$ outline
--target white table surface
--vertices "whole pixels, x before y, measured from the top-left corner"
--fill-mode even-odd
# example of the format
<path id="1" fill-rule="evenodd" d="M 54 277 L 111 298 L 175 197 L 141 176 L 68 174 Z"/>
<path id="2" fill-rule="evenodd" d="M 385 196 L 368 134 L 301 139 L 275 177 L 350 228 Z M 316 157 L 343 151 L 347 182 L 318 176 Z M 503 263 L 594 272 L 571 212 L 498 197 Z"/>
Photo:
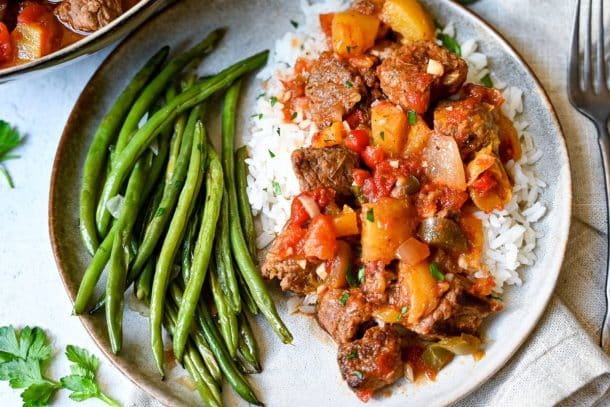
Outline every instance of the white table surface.
<path id="1" fill-rule="evenodd" d="M 67 118 L 79 94 L 96 68 L 110 51 L 106 50 L 48 74 L 6 84 L 0 86 L 0 117 L 18 127 L 26 137 L 25 144 L 17 151 L 23 158 L 7 163 L 17 187 L 11 190 L 0 180 L 0 326 L 12 324 L 19 327 L 30 325 L 44 328 L 52 339 L 58 354 L 47 372 L 56 379 L 69 372 L 63 352 L 68 344 L 79 345 L 101 355 L 76 317 L 70 317 L 71 305 L 58 275 L 49 241 L 47 207 L 51 170 L 58 141 Z M 565 69 L 571 21 L 565 17 L 571 16 L 576 1 L 560 0 L 512 0 L 507 2 L 499 0 L 480 0 L 474 8 L 504 34 L 523 55 L 540 77 L 558 111 L 567 135 L 579 129 L 584 133 L 591 133 L 592 127 L 569 107 L 566 101 L 564 75 L 557 81 L 557 71 Z M 591 174 L 590 184 L 575 183 L 575 215 L 584 224 L 594 225 L 602 224 L 605 217 L 602 191 L 591 188 L 591 184 L 601 185 L 601 172 L 598 165 L 598 153 L 590 147 L 595 143 L 584 142 L 577 138 L 567 137 L 570 152 L 581 149 L 589 150 L 594 159 L 587 162 L 572 163 L 574 172 Z M 103 358 L 99 376 L 103 387 L 111 396 L 127 405 L 138 390 Z M 599 321 L 599 312 L 588 312 L 567 300 L 569 307 L 590 334 L 597 333 Z M 21 406 L 19 391 L 10 389 L 6 383 L 0 383 L 0 406 Z M 67 397 L 67 392 L 61 392 L 53 404 L 58 406 L 73 405 Z M 540 48 L 531 38 L 547 41 L 548 46 Z M 78 404 L 85 406 L 102 405 L 95 400 Z M 596 246 L 599 256 L 606 256 L 602 247 Z M 554 52 L 561 47 L 565 52 Z"/>

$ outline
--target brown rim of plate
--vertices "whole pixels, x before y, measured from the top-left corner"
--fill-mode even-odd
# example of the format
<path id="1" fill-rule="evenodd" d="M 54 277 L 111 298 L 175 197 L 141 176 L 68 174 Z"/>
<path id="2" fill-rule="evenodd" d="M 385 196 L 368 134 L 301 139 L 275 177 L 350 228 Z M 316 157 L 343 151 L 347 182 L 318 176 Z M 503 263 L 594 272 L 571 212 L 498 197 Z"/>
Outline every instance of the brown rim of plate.
<path id="1" fill-rule="evenodd" d="M 96 81 L 116 54 L 124 47 L 130 45 L 128 41 L 146 25 L 143 24 L 126 37 L 108 56 L 102 63 L 91 78 L 78 98 L 71 112 L 59 142 L 52 170 L 49 201 L 49 230 L 52 249 L 61 279 L 70 299 L 74 304 L 75 294 L 70 289 L 65 275 L 62 271 L 63 264 L 59 254 L 57 239 L 54 226 L 55 222 L 54 209 L 56 205 L 55 196 L 55 189 L 59 164 L 66 141 L 70 135 L 68 129 L 72 127 L 81 106 L 88 98 L 92 83 Z M 555 110 L 546 92 L 537 76 L 521 56 L 503 36 L 499 33 L 484 19 L 466 7 L 455 2 L 449 4 L 468 15 L 489 31 L 511 56 L 533 79 L 536 85 L 535 91 L 539 93 L 561 135 L 559 142 L 560 154 L 564 156 L 568 171 L 567 186 L 569 193 L 566 213 L 563 214 L 568 221 L 565 237 L 556 243 L 560 253 L 559 264 L 563 263 L 569 232 L 569 224 L 571 220 L 572 185 L 570 163 L 562 127 Z M 112 353 L 109 348 L 102 345 L 94 334 L 88 314 L 78 316 L 90 336 L 98 347 L 115 366 L 137 386 L 158 401 L 167 406 L 182 405 L 182 401 L 164 393 L 154 386 L 149 386 L 145 384 L 147 380 L 136 370 L 127 365 L 120 356 Z M 512 352 L 478 384 L 471 387 L 454 402 L 465 397 L 487 381 L 504 366 L 521 347 L 538 323 L 547 307 L 557 281 L 556 277 L 552 285 L 549 285 L 549 291 L 541 293 L 546 296 L 545 306 L 541 307 L 528 334 L 524 336 Z M 158 13 L 149 21 L 160 19 L 169 10 L 178 5 L 178 1 Z"/>
<path id="2" fill-rule="evenodd" d="M 168 0 L 150 0 L 142 5 L 136 5 L 137 9 L 130 13 L 130 10 L 125 11 L 126 17 L 119 16 L 116 22 L 110 22 L 111 28 L 105 30 L 106 27 L 99 28 L 104 32 L 96 36 L 94 32 L 76 42 L 42 57 L 24 64 L 12 66 L 6 68 L 0 69 L 0 83 L 12 80 L 32 72 L 59 65 L 83 55 L 93 53 L 109 45 L 128 30 L 131 23 L 137 25 L 136 30 L 145 22 L 147 18 L 154 14 L 156 8 L 162 7 Z"/>

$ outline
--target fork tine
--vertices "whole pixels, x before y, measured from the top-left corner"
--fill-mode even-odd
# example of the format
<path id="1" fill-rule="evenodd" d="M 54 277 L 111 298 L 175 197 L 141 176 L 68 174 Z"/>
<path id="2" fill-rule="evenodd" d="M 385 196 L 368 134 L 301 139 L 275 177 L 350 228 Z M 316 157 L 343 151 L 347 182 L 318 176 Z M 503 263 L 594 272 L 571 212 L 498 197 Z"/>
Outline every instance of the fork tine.
<path id="1" fill-rule="evenodd" d="M 605 39 L 604 32 L 604 0 L 599 0 L 598 32 L 597 44 L 596 49 L 597 53 L 596 80 L 599 87 L 602 92 L 607 86 L 607 76 L 605 59 L 604 44 Z"/>
<path id="2" fill-rule="evenodd" d="M 587 35 L 586 39 L 584 42 L 584 51 L 583 70 L 582 74 L 584 85 L 584 89 L 588 90 L 592 89 L 592 76 L 593 78 L 591 61 L 592 57 L 592 18 L 593 0 L 589 0 L 588 15 L 586 22 L 586 28 L 585 28 Z"/>
<path id="3" fill-rule="evenodd" d="M 581 0 L 577 0 L 577 4 L 572 39 L 572 43 L 570 59 L 569 72 L 570 77 L 569 84 L 570 87 L 575 87 L 580 91 L 580 76 L 579 78 L 580 64 L 579 46 L 580 40 L 580 6 Z"/>

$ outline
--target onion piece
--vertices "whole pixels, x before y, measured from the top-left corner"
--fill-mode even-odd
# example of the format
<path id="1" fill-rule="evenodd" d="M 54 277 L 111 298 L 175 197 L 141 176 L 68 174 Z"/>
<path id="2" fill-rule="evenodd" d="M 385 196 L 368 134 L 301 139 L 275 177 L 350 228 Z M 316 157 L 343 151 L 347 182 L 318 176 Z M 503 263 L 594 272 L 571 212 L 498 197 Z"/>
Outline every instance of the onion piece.
<path id="1" fill-rule="evenodd" d="M 454 138 L 434 133 L 430 137 L 427 145 L 424 151 L 424 155 L 427 165 L 427 175 L 435 182 L 460 191 L 465 191 L 467 186 L 464 167 L 457 144 Z"/>
<path id="2" fill-rule="evenodd" d="M 420 262 L 426 258 L 430 255 L 430 251 L 428 245 L 422 242 L 415 238 L 411 237 L 404 242 L 397 248 L 396 253 L 396 257 L 400 260 L 404 262 L 409 265 L 414 265 Z"/>
<path id="3" fill-rule="evenodd" d="M 303 195 L 298 197 L 305 210 L 311 218 L 313 218 L 317 215 L 320 214 L 320 210 L 317 204 L 313 198 L 309 196 L 305 195 Z"/>
<path id="4" fill-rule="evenodd" d="M 106 204 L 106 208 L 109 212 L 113 218 L 118 219 L 122 210 L 124 203 L 125 198 L 122 195 L 118 194 L 108 200 Z"/>
<path id="5" fill-rule="evenodd" d="M 440 62 L 433 59 L 430 59 L 427 66 L 427 73 L 433 75 L 438 76 L 442 76 L 444 73 L 444 68 L 442 64 Z"/>

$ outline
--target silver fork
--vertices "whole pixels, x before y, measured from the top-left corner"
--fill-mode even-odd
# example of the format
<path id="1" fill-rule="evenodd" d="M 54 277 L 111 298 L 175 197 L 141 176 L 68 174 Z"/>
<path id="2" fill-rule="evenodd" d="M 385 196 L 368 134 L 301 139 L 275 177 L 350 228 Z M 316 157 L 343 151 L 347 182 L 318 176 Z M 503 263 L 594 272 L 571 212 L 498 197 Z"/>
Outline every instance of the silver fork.
<path id="1" fill-rule="evenodd" d="M 594 1 L 589 0 L 588 14 L 585 29 L 587 34 L 584 43 L 582 65 L 580 55 L 580 20 L 581 0 L 578 0 L 574 26 L 573 39 L 569 64 L 568 79 L 568 93 L 572 105 L 595 123 L 598 133 L 598 141 L 601 151 L 606 191 L 606 208 L 610 209 L 610 135 L 608 129 L 608 120 L 610 116 L 610 90 L 608 86 L 608 71 L 606 63 L 606 55 L 604 51 L 604 23 L 603 18 L 604 0 L 599 0 L 597 11 L 598 27 L 596 39 L 594 40 L 592 25 Z M 610 353 L 610 243 L 606 265 L 606 311 L 601 332 L 601 346 L 606 353 Z M 610 236 L 610 211 L 609 212 L 608 231 Z M 595 47 L 595 56 L 591 51 Z"/>

